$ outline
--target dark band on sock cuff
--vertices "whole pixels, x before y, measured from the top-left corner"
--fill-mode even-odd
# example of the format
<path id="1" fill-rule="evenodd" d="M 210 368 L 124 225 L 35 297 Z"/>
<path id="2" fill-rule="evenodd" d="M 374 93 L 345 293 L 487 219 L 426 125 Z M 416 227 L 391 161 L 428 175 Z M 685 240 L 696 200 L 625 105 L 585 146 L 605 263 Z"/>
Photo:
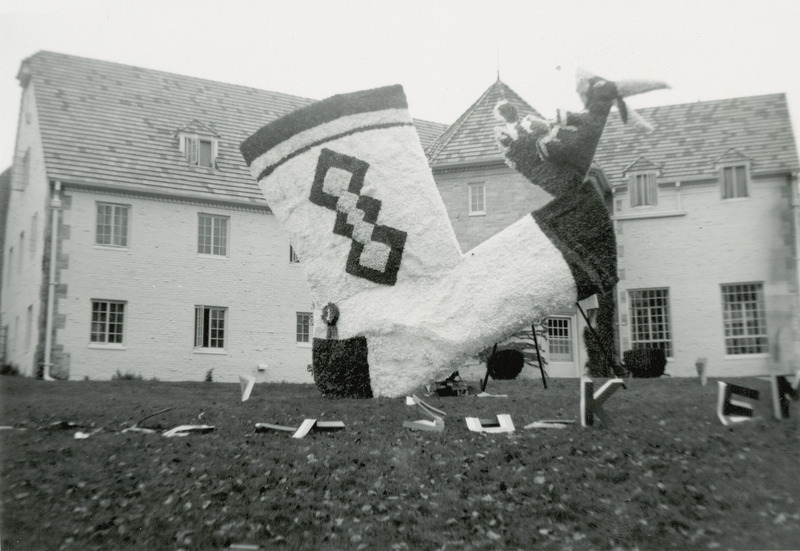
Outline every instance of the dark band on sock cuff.
<path id="1" fill-rule="evenodd" d="M 385 87 L 334 96 L 295 111 L 264 126 L 241 144 L 240 150 L 248 166 L 258 157 L 275 146 L 296 134 L 344 116 L 396 108 L 407 108 L 406 98 L 402 86 L 394 85 Z"/>

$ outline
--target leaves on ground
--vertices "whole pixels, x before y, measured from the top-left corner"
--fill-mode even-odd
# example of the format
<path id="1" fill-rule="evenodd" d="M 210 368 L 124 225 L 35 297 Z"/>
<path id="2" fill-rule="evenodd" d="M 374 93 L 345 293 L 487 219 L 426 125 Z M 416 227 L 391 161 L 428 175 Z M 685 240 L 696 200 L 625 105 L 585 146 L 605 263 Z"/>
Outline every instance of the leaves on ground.
<path id="1" fill-rule="evenodd" d="M 224 549 L 234 544 L 255 544 L 264 549 L 577 549 L 796 548 L 800 508 L 798 404 L 792 402 L 792 419 L 772 420 L 767 382 L 743 378 L 736 383 L 762 390 L 753 421 L 730 428 L 716 420 L 716 384 L 701 388 L 695 380 L 671 379 L 633 380 L 604 405 L 618 423 L 614 431 L 603 427 L 520 430 L 537 419 L 578 418 L 579 387 L 576 380 L 551 380 L 546 391 L 537 380 L 492 381 L 492 392 L 510 395 L 508 399 L 425 398 L 448 414 L 444 433 L 423 433 L 402 428 L 402 422 L 419 416 L 403 399 L 327 400 L 309 385 L 257 384 L 249 401 L 241 403 L 239 384 L 169 383 L 150 381 L 72 382 L 53 383 L 4 376 L 0 424 L 26 430 L 1 430 L 2 549 Z M 344 431 L 312 434 L 298 441 L 281 432 L 254 433 L 257 421 L 298 427 L 305 417 L 345 421 Z M 199 422 L 215 426 L 215 431 L 178 438 L 122 430 L 151 413 L 173 407 L 141 424 L 159 431 Z M 491 417 L 499 413 L 511 414 L 518 429 L 512 434 L 469 433 L 464 416 Z M 76 430 L 92 435 L 76 441 Z"/>

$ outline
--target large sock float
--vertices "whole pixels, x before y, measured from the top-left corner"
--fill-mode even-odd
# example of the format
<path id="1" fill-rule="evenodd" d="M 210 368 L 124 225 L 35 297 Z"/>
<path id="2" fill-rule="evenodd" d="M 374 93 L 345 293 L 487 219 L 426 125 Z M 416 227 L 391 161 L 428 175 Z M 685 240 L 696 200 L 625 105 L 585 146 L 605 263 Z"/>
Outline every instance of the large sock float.
<path id="1" fill-rule="evenodd" d="M 241 145 L 241 152 L 273 212 L 299 255 L 314 301 L 313 373 L 318 388 L 324 395 L 356 397 L 403 396 L 422 385 L 450 374 L 467 358 L 537 320 L 570 307 L 578 300 L 612 289 L 616 281 L 616 254 L 613 227 L 601 197 L 585 179 L 612 105 L 617 104 L 623 117 L 636 117 L 621 100 L 624 96 L 664 87 L 662 83 L 638 81 L 613 82 L 589 75 L 579 75 L 578 90 L 587 109 L 554 122 L 519 116 L 512 106 L 501 102 L 496 109 L 500 125 L 495 129 L 498 145 L 509 165 L 554 196 L 553 200 L 465 254 L 460 249 L 409 114 L 402 87 L 394 86 L 334 96 L 296 111 L 261 128 Z"/>

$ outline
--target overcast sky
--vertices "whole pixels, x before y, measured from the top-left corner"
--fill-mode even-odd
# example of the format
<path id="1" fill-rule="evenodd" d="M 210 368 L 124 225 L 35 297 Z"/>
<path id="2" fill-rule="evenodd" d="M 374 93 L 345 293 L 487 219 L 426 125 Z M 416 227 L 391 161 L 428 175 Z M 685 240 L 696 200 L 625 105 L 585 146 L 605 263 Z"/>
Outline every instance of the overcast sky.
<path id="1" fill-rule="evenodd" d="M 0 171 L 12 163 L 20 94 L 16 76 L 21 60 L 43 49 L 320 99 L 333 94 L 397 83 L 404 85 L 412 116 L 450 124 L 498 77 L 545 115 L 552 116 L 557 108 L 580 109 L 574 89 L 575 69 L 580 66 L 611 79 L 648 78 L 667 81 L 673 88 L 629 100 L 633 108 L 782 92 L 787 93 L 796 136 L 800 121 L 800 0 L 582 1 L 373 0 L 283 1 L 265 0 L 96 0 L 0 0 Z"/>

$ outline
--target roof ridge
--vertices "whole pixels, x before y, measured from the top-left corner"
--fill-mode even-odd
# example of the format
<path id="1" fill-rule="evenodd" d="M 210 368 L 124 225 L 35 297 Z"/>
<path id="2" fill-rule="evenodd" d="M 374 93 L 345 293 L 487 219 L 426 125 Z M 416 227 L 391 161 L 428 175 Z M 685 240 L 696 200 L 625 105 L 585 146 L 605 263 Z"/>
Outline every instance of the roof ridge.
<path id="1" fill-rule="evenodd" d="M 218 85 L 243 89 L 249 89 L 261 92 L 266 92 L 294 99 L 318 102 L 320 100 L 316 98 L 312 98 L 245 85 L 189 75 L 175 72 L 158 69 L 154 69 L 128 63 L 124 63 L 58 52 L 47 50 L 40 50 L 35 53 L 22 60 L 22 65 L 38 55 L 51 56 L 66 57 L 94 64 L 104 64 L 126 69 L 133 69 L 142 71 L 153 74 L 166 75 L 182 79 L 187 79 L 211 83 Z"/>
<path id="2" fill-rule="evenodd" d="M 440 135 L 425 151 L 427 157 L 430 163 L 435 163 L 436 159 L 453 141 L 460 133 L 465 124 L 478 112 L 479 108 L 484 107 L 489 97 L 495 94 L 502 98 L 515 101 L 518 107 L 522 105 L 529 111 L 538 114 L 538 112 L 532 107 L 513 90 L 498 77 L 470 106 L 459 116 L 457 120 Z M 491 106 L 492 111 L 495 106 Z"/>
<path id="3" fill-rule="evenodd" d="M 703 105 L 717 103 L 726 103 L 741 100 L 751 100 L 760 98 L 779 97 L 786 98 L 786 92 L 776 92 L 772 93 L 760 94 L 744 96 L 739 96 L 728 98 L 722 98 L 710 100 L 700 100 L 658 105 L 646 107 L 636 108 L 637 113 L 654 109 L 673 107 L 678 107 L 698 105 Z"/>
<path id="4" fill-rule="evenodd" d="M 425 152 L 431 162 L 439 152 L 448 144 L 452 138 L 463 125 L 469 116 L 489 93 L 500 81 L 499 78 L 496 82 L 492 83 L 470 107 L 457 118 L 455 122 L 451 125 L 427 148 Z"/>

